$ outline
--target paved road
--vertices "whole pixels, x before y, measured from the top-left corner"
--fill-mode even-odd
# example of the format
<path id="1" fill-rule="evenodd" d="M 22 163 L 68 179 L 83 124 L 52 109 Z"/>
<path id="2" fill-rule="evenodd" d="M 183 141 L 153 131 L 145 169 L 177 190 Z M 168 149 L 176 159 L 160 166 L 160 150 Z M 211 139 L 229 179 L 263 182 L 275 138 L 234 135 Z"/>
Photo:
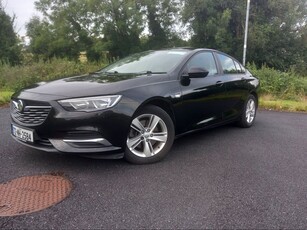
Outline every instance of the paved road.
<path id="1" fill-rule="evenodd" d="M 122 160 L 111 161 L 86 159 L 78 157 L 45 153 L 28 149 L 14 142 L 9 136 L 9 121 L 8 109 L 0 109 L 0 183 L 19 177 L 54 172 L 63 172 L 72 180 L 74 187 L 72 194 L 65 200 L 59 204 L 46 210 L 28 215 L 11 218 L 0 218 L 0 228 L 27 228 L 34 229 L 49 228 L 81 229 L 94 228 L 189 228 L 195 229 L 204 228 L 307 228 L 307 114 L 299 114 L 259 111 L 255 126 L 249 130 L 228 126 L 201 132 L 178 139 L 169 155 L 163 162 L 151 165 L 137 166 L 129 164 Z"/>

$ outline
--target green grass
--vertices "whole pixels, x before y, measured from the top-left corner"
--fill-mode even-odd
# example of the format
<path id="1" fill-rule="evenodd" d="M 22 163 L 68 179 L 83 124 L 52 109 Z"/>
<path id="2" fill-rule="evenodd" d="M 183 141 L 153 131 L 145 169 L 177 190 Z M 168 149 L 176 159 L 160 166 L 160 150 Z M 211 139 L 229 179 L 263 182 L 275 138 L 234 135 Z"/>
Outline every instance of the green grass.
<path id="1" fill-rule="evenodd" d="M 11 97 L 13 93 L 12 91 L 3 91 L 5 92 L 0 91 L 0 106 L 7 104 L 10 100 Z"/>
<path id="2" fill-rule="evenodd" d="M 300 78 L 302 87 L 304 90 L 306 96 L 307 93 L 307 77 L 303 77 L 305 78 Z"/>
<path id="3" fill-rule="evenodd" d="M 282 111 L 299 112 L 307 112 L 307 102 L 306 100 L 300 101 L 282 100 L 266 100 L 260 99 L 259 106 L 260 108 L 270 110 Z"/>

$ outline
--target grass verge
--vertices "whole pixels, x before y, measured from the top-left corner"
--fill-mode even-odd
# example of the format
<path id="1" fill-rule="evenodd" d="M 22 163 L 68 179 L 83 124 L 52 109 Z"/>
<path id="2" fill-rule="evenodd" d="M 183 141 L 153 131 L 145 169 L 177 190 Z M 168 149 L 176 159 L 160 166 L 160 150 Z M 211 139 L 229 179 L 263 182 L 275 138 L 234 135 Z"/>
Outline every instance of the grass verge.
<path id="1" fill-rule="evenodd" d="M 0 106 L 2 106 L 8 103 L 9 103 L 11 97 L 13 93 L 14 92 L 8 91 L 0 91 Z"/>
<path id="2" fill-rule="evenodd" d="M 268 110 L 284 111 L 295 112 L 307 112 L 307 101 L 299 101 L 281 100 L 264 100 L 260 99 L 259 106 L 260 108 Z"/>

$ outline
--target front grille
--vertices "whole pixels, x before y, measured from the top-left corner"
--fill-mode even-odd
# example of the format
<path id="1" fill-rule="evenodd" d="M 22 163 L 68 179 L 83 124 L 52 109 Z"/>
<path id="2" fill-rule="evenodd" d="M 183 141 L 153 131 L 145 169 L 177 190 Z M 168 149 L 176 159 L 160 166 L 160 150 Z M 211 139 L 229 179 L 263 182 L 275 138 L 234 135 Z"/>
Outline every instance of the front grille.
<path id="1" fill-rule="evenodd" d="M 15 105 L 13 103 L 11 106 L 11 114 L 13 118 L 22 123 L 26 125 L 39 125 L 43 123 L 46 119 L 51 109 L 51 106 L 26 106 L 22 111 L 18 111 Z"/>

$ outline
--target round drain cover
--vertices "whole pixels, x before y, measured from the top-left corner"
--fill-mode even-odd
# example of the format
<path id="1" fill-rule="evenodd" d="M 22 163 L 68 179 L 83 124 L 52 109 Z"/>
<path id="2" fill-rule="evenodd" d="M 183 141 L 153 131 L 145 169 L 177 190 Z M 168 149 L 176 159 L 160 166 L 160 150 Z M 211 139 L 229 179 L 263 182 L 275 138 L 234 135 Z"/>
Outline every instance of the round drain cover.
<path id="1" fill-rule="evenodd" d="M 72 189 L 72 184 L 69 180 L 64 177 L 60 176 L 46 175 L 38 175 L 36 176 L 22 177 L 0 185 L 0 216 L 13 216 L 26 214 L 42 210 L 54 205 L 58 203 L 67 197 L 70 193 Z"/>

